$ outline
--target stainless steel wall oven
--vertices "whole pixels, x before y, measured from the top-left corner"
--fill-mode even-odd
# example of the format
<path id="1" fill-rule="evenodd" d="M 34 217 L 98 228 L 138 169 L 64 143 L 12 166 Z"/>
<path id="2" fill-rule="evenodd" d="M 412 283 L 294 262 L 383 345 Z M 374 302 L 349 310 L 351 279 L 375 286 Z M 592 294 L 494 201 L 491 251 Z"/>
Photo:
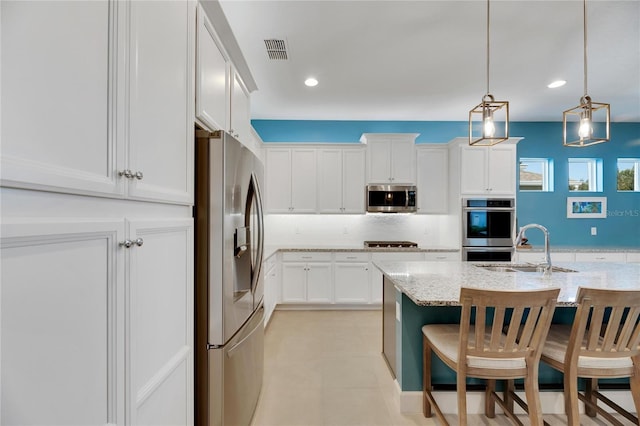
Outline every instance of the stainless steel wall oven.
<path id="1" fill-rule="evenodd" d="M 463 260 L 494 261 L 510 261 L 513 253 L 513 243 L 516 229 L 515 202 L 513 198 L 494 199 L 482 198 L 464 198 L 462 202 L 462 246 Z"/>

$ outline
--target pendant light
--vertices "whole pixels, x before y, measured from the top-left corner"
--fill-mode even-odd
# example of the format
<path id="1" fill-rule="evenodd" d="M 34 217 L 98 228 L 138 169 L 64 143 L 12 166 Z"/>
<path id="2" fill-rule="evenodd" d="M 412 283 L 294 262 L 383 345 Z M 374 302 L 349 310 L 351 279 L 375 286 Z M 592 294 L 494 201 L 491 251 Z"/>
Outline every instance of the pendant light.
<path id="1" fill-rule="evenodd" d="M 584 49 L 583 53 L 584 63 L 584 94 L 580 100 L 580 105 L 571 109 L 564 111 L 563 116 L 563 145 L 573 147 L 583 147 L 600 143 L 607 142 L 610 140 L 610 104 L 593 102 L 587 92 L 587 23 L 586 0 L 583 0 L 583 42 Z"/>
<path id="2" fill-rule="evenodd" d="M 507 140 L 509 136 L 509 101 L 495 101 L 489 90 L 490 52 L 490 45 L 489 41 L 490 31 L 490 0 L 487 0 L 487 25 L 486 48 L 487 52 L 486 65 L 486 78 L 487 90 L 480 103 L 469 112 L 469 145 L 476 146 L 490 146 Z"/>

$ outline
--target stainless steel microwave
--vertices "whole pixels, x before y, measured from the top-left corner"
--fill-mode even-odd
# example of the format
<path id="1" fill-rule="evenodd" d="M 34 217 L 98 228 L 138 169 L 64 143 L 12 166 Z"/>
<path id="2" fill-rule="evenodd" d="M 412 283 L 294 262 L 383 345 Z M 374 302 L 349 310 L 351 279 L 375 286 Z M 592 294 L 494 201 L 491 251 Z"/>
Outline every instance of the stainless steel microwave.
<path id="1" fill-rule="evenodd" d="M 411 213 L 417 211 L 416 187 L 409 185 L 368 185 L 366 191 L 367 212 L 392 213 Z"/>

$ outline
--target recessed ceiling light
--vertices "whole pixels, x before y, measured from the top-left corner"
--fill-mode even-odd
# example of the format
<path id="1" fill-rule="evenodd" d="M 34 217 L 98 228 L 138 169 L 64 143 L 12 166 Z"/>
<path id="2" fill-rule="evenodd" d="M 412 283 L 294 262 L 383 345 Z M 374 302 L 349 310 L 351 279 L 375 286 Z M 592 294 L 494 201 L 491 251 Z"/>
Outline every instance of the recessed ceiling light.
<path id="1" fill-rule="evenodd" d="M 551 88 L 557 88 L 565 85 L 567 81 L 563 80 L 557 80 L 547 85 L 549 86 L 546 87 Z"/>
<path id="2" fill-rule="evenodd" d="M 318 80 L 314 78 L 310 77 L 311 78 L 307 78 L 304 83 L 305 83 L 305 85 L 309 87 L 313 87 L 317 85 L 318 85 Z"/>

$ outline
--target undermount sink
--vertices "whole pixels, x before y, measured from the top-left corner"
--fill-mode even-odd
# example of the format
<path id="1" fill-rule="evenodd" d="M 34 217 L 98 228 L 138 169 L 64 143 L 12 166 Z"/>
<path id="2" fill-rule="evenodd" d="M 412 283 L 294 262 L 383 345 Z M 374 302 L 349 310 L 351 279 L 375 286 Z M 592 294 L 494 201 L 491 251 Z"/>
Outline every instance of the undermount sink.
<path id="1" fill-rule="evenodd" d="M 487 270 L 495 272 L 527 272 L 544 273 L 544 265 L 518 264 L 479 264 L 474 266 L 480 267 Z M 578 272 L 575 270 L 561 267 L 553 266 L 552 265 L 551 272 L 567 273 L 574 272 Z"/>

